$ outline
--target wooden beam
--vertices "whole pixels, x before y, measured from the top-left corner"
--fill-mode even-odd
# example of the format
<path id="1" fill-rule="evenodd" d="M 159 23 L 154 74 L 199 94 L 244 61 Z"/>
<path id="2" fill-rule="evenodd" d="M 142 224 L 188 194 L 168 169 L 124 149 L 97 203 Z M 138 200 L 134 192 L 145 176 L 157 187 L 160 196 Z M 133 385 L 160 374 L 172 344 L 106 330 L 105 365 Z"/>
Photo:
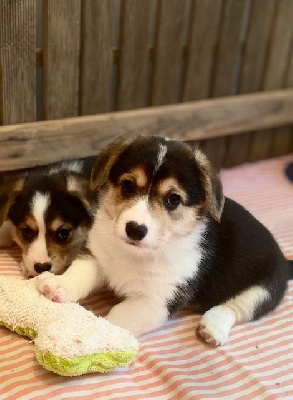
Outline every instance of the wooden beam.
<path id="1" fill-rule="evenodd" d="M 224 135 L 232 135 L 248 131 L 288 125 L 293 123 L 293 89 L 284 90 L 193 102 L 128 111 L 50 121 L 30 123 L 18 125 L 0 127 L 0 170 L 10 170 L 30 167 L 47 164 L 65 159 L 84 157 L 97 154 L 102 147 L 120 135 L 124 134 L 139 133 L 150 135 L 162 135 L 170 138 L 184 140 L 196 140 L 220 137 Z"/>

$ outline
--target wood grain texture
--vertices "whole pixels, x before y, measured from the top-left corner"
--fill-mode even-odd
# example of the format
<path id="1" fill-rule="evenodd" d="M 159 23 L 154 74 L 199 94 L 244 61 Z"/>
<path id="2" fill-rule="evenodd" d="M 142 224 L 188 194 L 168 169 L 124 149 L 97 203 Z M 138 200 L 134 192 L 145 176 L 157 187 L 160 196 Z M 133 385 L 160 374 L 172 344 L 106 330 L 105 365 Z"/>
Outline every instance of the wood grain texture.
<path id="1" fill-rule="evenodd" d="M 154 53 L 153 78 L 152 82 L 151 105 L 160 105 L 176 103 L 179 98 L 182 60 L 182 39 L 184 18 L 185 0 L 159 0 L 158 5 L 157 32 Z"/>
<path id="2" fill-rule="evenodd" d="M 82 0 L 82 10 L 81 49 L 80 106 L 81 115 L 87 115 L 105 112 L 110 112 L 110 107 L 111 79 L 113 52 L 112 48 L 113 36 L 114 12 L 114 4 L 113 0 Z"/>
<path id="3" fill-rule="evenodd" d="M 0 109 L 0 124 L 14 124 L 33 121 L 36 119 L 36 98 L 35 94 L 36 86 L 36 73 L 35 58 L 36 36 L 36 0 L 21 0 L 17 1 L 5 0 L 1 0 L 0 7 Z"/>
<path id="4" fill-rule="evenodd" d="M 290 46 L 292 46 L 293 24 L 292 25 L 293 15 L 293 2 L 290 0 L 277 0 L 275 10 L 275 19 L 271 34 L 271 40 L 267 58 L 262 87 L 263 90 L 274 90 L 284 88 L 290 52 Z M 290 133 L 286 133 L 286 130 L 282 130 L 278 136 L 278 132 L 257 132 L 252 139 L 249 160 L 254 161 L 272 156 L 280 155 L 285 153 L 281 149 L 286 149 L 288 145 Z"/>
<path id="5" fill-rule="evenodd" d="M 289 88 L 293 88 L 293 44 L 292 42 L 291 50 L 291 54 L 290 56 L 288 68 L 286 82 L 286 87 Z M 293 152 L 293 127 L 292 125 L 290 129 L 289 127 L 291 134 L 291 140 L 289 145 L 288 152 Z"/>
<path id="6" fill-rule="evenodd" d="M 215 52 L 215 49 L 218 37 L 220 12 L 221 8 L 222 0 L 193 0 L 192 4 L 190 22 L 190 29 L 187 47 L 187 59 L 186 72 L 183 93 L 183 101 L 189 101 L 204 99 L 209 97 L 211 75 Z"/>
<path id="7" fill-rule="evenodd" d="M 79 115 L 79 68 L 80 46 L 81 6 L 81 0 L 44 0 L 43 7 L 43 56 L 44 66 L 43 70 L 44 84 L 43 115 L 44 119 L 56 119 Z"/>
<path id="8" fill-rule="evenodd" d="M 290 87 L 290 71 L 288 74 L 288 68 L 290 68 L 290 58 L 292 53 L 293 41 L 293 2 L 288 0 L 282 0 L 279 5 L 279 15 L 276 23 L 276 27 L 272 45 L 272 51 L 270 54 L 270 68 L 266 71 L 265 84 L 267 83 L 268 90 L 285 87 Z M 286 127 L 274 130 L 272 136 L 272 140 L 270 150 L 270 156 L 275 157 L 287 154 L 291 149 L 292 127 Z"/>
<path id="9" fill-rule="evenodd" d="M 251 4 L 246 41 L 244 49 L 239 81 L 239 94 L 258 92 L 261 88 L 264 68 L 266 60 L 268 45 L 269 44 L 271 28 L 275 9 L 275 0 L 253 0 Z M 227 139 L 227 147 L 225 159 L 225 167 L 230 167 L 245 162 L 248 158 L 250 144 L 253 139 L 254 133 L 248 133 Z M 265 135 L 264 140 L 267 140 Z"/>
<path id="10" fill-rule="evenodd" d="M 146 106 L 147 81 L 149 58 L 149 35 L 152 0 L 122 0 L 121 7 L 121 19 L 120 42 L 119 46 L 120 54 L 120 58 L 118 66 L 117 95 L 117 110 L 125 110 L 139 108 Z"/>
<path id="11" fill-rule="evenodd" d="M 246 0 L 226 0 L 223 5 L 224 6 L 221 17 L 222 19 L 215 67 L 211 93 L 213 97 L 216 97 L 232 95 L 235 91 L 235 83 L 241 47 L 241 36 L 242 26 L 246 4 L 247 4 Z M 223 138 L 215 143 L 217 150 L 216 154 L 215 154 L 213 141 L 209 141 L 206 145 L 206 151 L 208 156 L 214 164 L 216 168 L 220 168 L 225 163 L 226 139 Z"/>
<path id="12" fill-rule="evenodd" d="M 0 170 L 6 170 L 30 167 L 58 161 L 63 159 L 83 157 L 96 154 L 102 147 L 122 134 L 133 134 L 138 132 L 148 135 L 161 135 L 180 140 L 200 140 L 204 138 L 218 138 L 224 135 L 233 134 L 270 127 L 288 125 L 293 123 L 293 89 L 273 92 L 262 93 L 194 102 L 181 104 L 90 116 L 10 126 L 0 127 Z"/>
<path id="13" fill-rule="evenodd" d="M 189 32 L 187 46 L 187 54 L 185 79 L 183 83 L 183 101 L 203 100 L 209 97 L 213 65 L 215 61 L 216 47 L 217 46 L 221 12 L 223 0 L 192 0 Z M 207 154 L 211 161 L 216 158 L 217 141 L 221 141 L 221 139 L 211 139 L 213 145 L 211 146 L 208 140 L 202 140 L 196 144 L 201 150 Z"/>

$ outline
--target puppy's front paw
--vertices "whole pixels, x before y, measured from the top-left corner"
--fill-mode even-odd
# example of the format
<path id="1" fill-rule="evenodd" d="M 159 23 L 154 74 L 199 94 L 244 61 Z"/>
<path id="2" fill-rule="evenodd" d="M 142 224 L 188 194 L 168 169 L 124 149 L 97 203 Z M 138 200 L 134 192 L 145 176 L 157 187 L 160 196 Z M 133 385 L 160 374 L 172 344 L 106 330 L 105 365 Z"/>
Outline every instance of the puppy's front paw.
<path id="1" fill-rule="evenodd" d="M 212 308 L 205 313 L 201 319 L 198 326 L 197 331 L 198 334 L 205 342 L 214 347 L 223 345 L 227 342 L 230 331 L 235 322 L 235 316 L 232 310 L 231 310 L 226 306 L 221 305 Z"/>
<path id="2" fill-rule="evenodd" d="M 198 335 L 208 344 L 214 347 L 220 346 L 226 343 L 228 339 L 228 334 L 223 330 L 215 324 L 207 323 L 203 321 L 201 321 L 198 326 L 197 331 Z"/>
<path id="3" fill-rule="evenodd" d="M 45 272 L 36 277 L 36 285 L 37 289 L 49 299 L 55 302 L 66 302 L 75 301 L 69 290 L 65 287 L 64 283 L 65 283 L 62 275 L 58 276 L 53 274 L 49 272 Z"/>

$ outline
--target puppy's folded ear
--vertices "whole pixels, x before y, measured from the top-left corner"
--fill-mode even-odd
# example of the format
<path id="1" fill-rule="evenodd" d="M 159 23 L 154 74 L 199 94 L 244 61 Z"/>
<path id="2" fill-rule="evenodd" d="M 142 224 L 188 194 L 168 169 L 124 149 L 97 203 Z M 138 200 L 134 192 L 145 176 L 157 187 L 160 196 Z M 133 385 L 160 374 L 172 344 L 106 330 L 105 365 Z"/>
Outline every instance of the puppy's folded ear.
<path id="1" fill-rule="evenodd" d="M 220 222 L 225 200 L 223 193 L 222 186 L 220 179 L 217 173 L 213 169 L 208 159 L 200 150 L 196 149 L 194 152 L 195 159 L 201 173 L 201 180 L 205 191 L 206 203 L 208 210 L 211 215 L 216 221 Z"/>
<path id="2" fill-rule="evenodd" d="M 1 173 L 0 176 L 0 227 L 7 218 L 9 210 L 13 203 L 16 196 L 19 194 L 23 187 L 26 177 L 26 173 L 14 173 L 9 172 L 5 173 Z"/>
<path id="3" fill-rule="evenodd" d="M 108 179 L 110 171 L 112 167 L 115 163 L 119 156 L 131 143 L 138 135 L 128 136 L 123 135 L 116 140 L 111 143 L 98 155 L 95 163 L 92 170 L 91 175 L 91 179 L 90 186 L 91 190 L 98 190 L 102 188 L 106 183 Z"/>

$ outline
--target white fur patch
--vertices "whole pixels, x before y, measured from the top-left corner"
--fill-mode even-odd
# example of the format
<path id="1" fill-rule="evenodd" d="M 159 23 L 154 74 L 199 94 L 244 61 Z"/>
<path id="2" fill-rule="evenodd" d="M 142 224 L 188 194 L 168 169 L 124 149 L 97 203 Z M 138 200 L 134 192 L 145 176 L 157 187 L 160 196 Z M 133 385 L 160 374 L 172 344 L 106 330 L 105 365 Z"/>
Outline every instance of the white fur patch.
<path id="1" fill-rule="evenodd" d="M 71 172 L 81 173 L 83 166 L 83 162 L 79 161 L 74 161 L 70 162 L 66 161 L 57 166 L 54 166 L 50 168 L 48 173 L 49 175 L 59 173 L 65 170 Z"/>
<path id="2" fill-rule="evenodd" d="M 50 204 L 50 195 L 38 192 L 37 191 L 32 200 L 32 207 L 31 212 L 35 219 L 38 227 L 38 235 L 36 239 L 30 244 L 27 252 L 23 255 L 23 259 L 27 270 L 29 275 L 35 275 L 34 266 L 35 263 L 45 263 L 51 261 L 47 251 L 46 240 L 45 214 Z"/>
<path id="3" fill-rule="evenodd" d="M 148 231 L 144 239 L 140 241 L 140 246 L 145 246 L 151 248 L 156 248 L 158 244 L 158 235 L 159 231 L 156 222 L 152 216 L 148 206 L 148 201 L 147 196 L 134 203 L 134 205 L 121 213 L 117 220 L 115 227 L 116 233 L 122 240 L 127 241 L 126 226 L 127 222 L 133 221 L 140 225 L 145 225 Z"/>
<path id="4" fill-rule="evenodd" d="M 164 160 L 168 150 L 166 145 L 160 144 L 159 147 L 159 149 L 157 157 L 157 161 L 156 165 L 154 169 L 154 174 L 158 171 L 162 164 Z"/>
<path id="5" fill-rule="evenodd" d="M 96 258 L 106 280 L 111 288 L 119 295 L 127 299 L 113 308 L 108 317 L 109 321 L 128 329 L 135 335 L 140 335 L 158 327 L 167 319 L 167 302 L 173 298 L 176 287 L 195 275 L 202 257 L 202 251 L 199 245 L 205 228 L 205 221 L 198 224 L 191 234 L 172 240 L 164 244 L 156 250 L 150 250 L 127 244 L 117 236 L 113 234 L 115 227 L 115 221 L 110 219 L 108 215 L 102 210 L 98 210 L 93 227 L 89 235 L 89 247 Z"/>
<path id="6" fill-rule="evenodd" d="M 247 322 L 251 320 L 257 307 L 270 297 L 269 291 L 260 286 L 254 286 L 244 291 L 240 294 L 221 305 L 213 307 L 204 314 L 199 323 L 198 332 L 201 337 L 208 343 L 217 346 L 225 344 L 228 339 L 228 336 L 232 327 L 237 323 Z"/>
<path id="7" fill-rule="evenodd" d="M 80 189 L 79 184 L 75 177 L 73 176 L 68 176 L 67 179 L 67 190 L 70 192 L 75 192 L 79 190 Z"/>

